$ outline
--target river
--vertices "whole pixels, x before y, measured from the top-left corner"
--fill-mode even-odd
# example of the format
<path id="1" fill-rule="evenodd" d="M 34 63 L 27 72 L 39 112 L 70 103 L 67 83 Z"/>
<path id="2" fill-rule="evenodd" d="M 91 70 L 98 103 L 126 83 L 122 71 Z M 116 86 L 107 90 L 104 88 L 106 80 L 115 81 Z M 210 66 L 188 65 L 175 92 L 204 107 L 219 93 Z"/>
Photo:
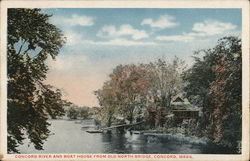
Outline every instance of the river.
<path id="1" fill-rule="evenodd" d="M 24 154 L 43 153 L 77 153 L 81 154 L 94 153 L 109 153 L 118 154 L 122 153 L 129 154 L 154 154 L 158 153 L 165 154 L 216 154 L 218 153 L 220 154 L 231 153 L 227 150 L 219 147 L 211 143 L 207 143 L 200 140 L 190 139 L 178 139 L 180 138 L 175 136 L 171 137 L 167 137 L 154 136 L 139 134 L 132 134 L 128 132 L 124 134 L 114 133 L 109 134 L 107 133 L 87 133 L 86 130 L 89 129 L 87 126 L 93 126 L 93 121 L 89 120 L 85 120 L 80 123 L 76 121 L 62 120 L 50 120 L 51 125 L 50 128 L 52 134 L 47 140 L 44 144 L 44 150 L 39 151 L 34 148 L 32 144 L 29 144 L 28 139 L 24 140 L 24 144 L 19 147 L 20 153 Z"/>

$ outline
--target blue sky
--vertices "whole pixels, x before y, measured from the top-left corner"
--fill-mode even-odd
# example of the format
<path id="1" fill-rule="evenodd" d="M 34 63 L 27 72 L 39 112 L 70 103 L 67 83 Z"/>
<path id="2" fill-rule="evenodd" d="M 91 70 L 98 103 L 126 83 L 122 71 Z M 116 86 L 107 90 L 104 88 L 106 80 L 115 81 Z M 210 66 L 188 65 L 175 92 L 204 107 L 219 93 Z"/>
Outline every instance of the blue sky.
<path id="1" fill-rule="evenodd" d="M 65 93 L 65 98 L 78 105 L 97 106 L 98 104 L 97 100 L 93 94 L 93 91 L 99 89 L 112 71 L 113 68 L 119 64 L 140 63 L 146 63 L 160 58 L 164 58 L 170 60 L 175 56 L 182 58 L 190 67 L 193 63 L 192 56 L 194 51 L 213 47 L 219 38 L 230 35 L 241 36 L 241 9 L 158 9 L 150 8 L 146 9 L 122 8 L 117 9 L 111 8 L 96 8 L 82 9 L 72 8 L 70 9 L 62 8 L 56 9 L 43 9 L 43 12 L 48 13 L 53 15 L 50 21 L 63 31 L 64 34 L 67 38 L 67 42 L 61 50 L 61 52 L 56 61 L 49 60 L 50 71 L 47 82 L 59 88 L 64 89 Z"/>

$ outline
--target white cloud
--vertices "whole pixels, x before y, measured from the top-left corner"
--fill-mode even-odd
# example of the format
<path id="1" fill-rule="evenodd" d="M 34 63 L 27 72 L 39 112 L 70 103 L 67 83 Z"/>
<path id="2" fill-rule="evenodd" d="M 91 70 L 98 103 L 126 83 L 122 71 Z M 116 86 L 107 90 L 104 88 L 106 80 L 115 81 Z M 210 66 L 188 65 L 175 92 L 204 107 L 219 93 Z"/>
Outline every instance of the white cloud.
<path id="1" fill-rule="evenodd" d="M 196 23 L 194 24 L 192 29 L 194 32 L 203 33 L 208 36 L 213 35 L 221 34 L 227 31 L 228 31 L 236 29 L 236 25 L 234 25 L 231 23 L 227 23 L 214 20 L 206 20 L 206 21 L 198 23 Z"/>
<path id="2" fill-rule="evenodd" d="M 143 46 L 154 45 L 158 45 L 154 42 L 141 42 L 130 40 L 125 39 L 121 38 L 116 38 L 118 39 L 114 39 L 109 41 L 103 41 L 91 42 L 91 44 L 96 45 L 107 45 L 122 46 Z"/>
<path id="3" fill-rule="evenodd" d="M 138 40 L 149 37 L 147 33 L 143 30 L 134 29 L 131 25 L 127 24 L 122 24 L 119 29 L 115 29 L 117 28 L 113 25 L 107 25 L 102 28 L 97 34 L 98 37 L 110 37 L 115 38 L 123 36 L 131 36 L 133 40 Z"/>
<path id="4" fill-rule="evenodd" d="M 52 21 L 56 24 L 63 24 L 61 23 L 71 26 L 78 26 L 76 25 L 85 26 L 90 26 L 94 25 L 94 18 L 89 16 L 81 15 L 74 14 L 72 15 L 70 16 L 72 17 L 57 17 L 59 16 L 52 17 Z"/>
<path id="5" fill-rule="evenodd" d="M 48 62 L 48 64 L 50 68 L 50 70 L 55 71 L 73 71 L 73 70 L 77 71 L 78 69 L 80 70 L 87 61 L 87 57 L 83 54 L 67 54 L 69 55 L 62 54 L 57 57 L 56 60 L 49 59 Z"/>
<path id="6" fill-rule="evenodd" d="M 185 35 L 175 35 L 173 36 L 157 36 L 156 38 L 157 40 L 168 41 L 178 41 L 189 42 L 194 40 L 195 38 L 193 36 Z"/>
<path id="7" fill-rule="evenodd" d="M 200 39 L 202 37 L 212 36 L 219 35 L 235 35 L 240 32 L 238 31 L 236 31 L 237 26 L 232 24 L 233 23 L 227 23 L 214 20 L 206 20 L 206 21 L 195 23 L 192 28 L 192 31 L 188 33 L 183 33 L 179 35 L 163 36 L 157 36 L 156 38 L 157 40 L 170 41 L 178 41 L 189 42 Z"/>
<path id="8" fill-rule="evenodd" d="M 98 41 L 88 40 L 84 39 L 83 35 L 77 33 L 73 31 L 67 31 L 66 30 L 65 35 L 67 38 L 67 45 L 71 46 L 84 44 L 95 45 L 105 45 L 122 46 L 141 46 L 156 45 L 156 43 L 154 42 L 139 41 L 124 39 L 126 38 L 115 38 L 111 40 L 107 41 Z M 125 32 L 125 30 L 122 31 Z M 108 27 L 107 29 L 109 30 Z"/>
<path id="9" fill-rule="evenodd" d="M 176 26 L 179 24 L 175 22 L 173 22 L 175 19 L 175 17 L 168 15 L 163 15 L 161 16 L 156 20 L 155 21 L 150 18 L 144 19 L 141 23 L 141 25 L 148 25 L 152 27 L 163 29 L 167 28 L 171 28 Z"/>
<path id="10" fill-rule="evenodd" d="M 83 36 L 80 34 L 78 34 L 72 31 L 66 31 L 65 34 L 67 41 L 67 45 L 73 45 L 80 44 L 83 40 L 84 42 Z"/>

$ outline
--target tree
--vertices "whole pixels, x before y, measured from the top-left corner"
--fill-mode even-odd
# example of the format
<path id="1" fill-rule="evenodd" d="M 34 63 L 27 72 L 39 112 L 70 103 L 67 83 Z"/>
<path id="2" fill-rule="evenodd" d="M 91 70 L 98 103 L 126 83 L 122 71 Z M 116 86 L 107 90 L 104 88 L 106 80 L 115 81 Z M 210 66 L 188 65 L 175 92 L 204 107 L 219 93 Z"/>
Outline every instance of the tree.
<path id="1" fill-rule="evenodd" d="M 67 112 L 67 114 L 68 118 L 73 119 L 77 119 L 78 113 L 78 112 L 76 108 L 71 106 Z"/>
<path id="2" fill-rule="evenodd" d="M 238 38 L 232 37 L 227 37 L 220 40 L 218 44 L 214 49 L 214 54 L 218 54 L 218 57 L 215 69 L 214 68 L 215 76 L 215 81 L 212 82 L 209 92 L 208 104 L 204 110 L 209 117 L 206 121 L 213 122 L 212 130 L 213 132 L 211 136 L 215 141 L 224 146 L 230 147 L 234 150 L 237 150 L 239 142 L 241 142 L 241 129 L 242 105 L 241 100 L 242 96 L 241 92 L 242 87 L 241 83 L 242 77 L 241 42 Z"/>
<path id="3" fill-rule="evenodd" d="M 191 103 L 200 107 L 204 107 L 207 101 L 210 85 L 215 79 L 215 74 L 214 70 L 216 63 L 217 57 L 210 48 L 209 50 L 204 50 L 196 51 L 193 57 L 195 61 L 194 65 L 189 69 L 183 73 L 183 79 L 185 83 L 184 91 L 186 92 L 186 96 Z M 204 55 L 201 59 L 200 55 Z"/>
<path id="4" fill-rule="evenodd" d="M 157 61 L 148 65 L 149 73 L 150 71 L 151 80 L 151 84 L 148 93 L 148 99 L 147 108 L 149 115 L 149 121 L 151 126 L 163 126 L 166 122 L 166 117 L 165 119 L 166 114 L 170 112 L 171 110 L 171 102 L 174 96 L 178 94 L 182 93 L 183 83 L 183 81 L 181 75 L 185 68 L 185 63 L 181 60 L 176 57 L 175 58 L 172 62 L 169 62 L 165 60 L 160 59 Z"/>
<path id="5" fill-rule="evenodd" d="M 86 119 L 90 117 L 90 108 L 88 107 L 79 107 L 79 117 L 82 119 Z"/>
<path id="6" fill-rule="evenodd" d="M 97 92 L 100 105 L 104 107 L 107 111 L 102 113 L 108 113 L 109 118 L 113 117 L 116 114 L 122 116 L 126 119 L 131 123 L 136 120 L 140 120 L 143 118 L 149 117 L 148 120 L 156 119 L 155 123 L 163 125 L 167 109 L 170 110 L 170 102 L 172 101 L 172 97 L 181 91 L 183 85 L 182 83 L 181 74 L 184 69 L 184 62 L 175 57 L 172 63 L 168 63 L 167 61 L 159 60 L 155 63 L 134 65 L 135 64 L 124 65 L 120 65 L 116 67 L 110 75 L 110 80 L 105 83 L 102 89 Z M 147 114 L 154 113 L 152 117 Z M 154 100 L 151 102 L 149 101 Z"/>
<path id="7" fill-rule="evenodd" d="M 173 96 L 174 96 L 182 91 L 183 84 L 182 80 L 181 75 L 185 68 L 185 66 L 184 61 L 180 60 L 176 56 L 172 63 L 159 59 L 157 62 L 153 63 L 150 64 L 152 72 L 152 87 L 150 90 L 151 95 L 152 95 L 155 102 L 157 102 L 158 106 L 164 108 L 166 108 L 166 110 L 169 110 Z"/>
<path id="8" fill-rule="evenodd" d="M 241 120 L 242 115 L 241 106 L 241 99 L 242 97 L 241 92 L 242 86 L 241 82 L 242 78 L 241 74 L 242 74 L 241 40 L 236 37 L 224 37 L 218 41 L 218 44 L 212 49 L 204 50 L 205 55 L 201 58 L 195 57 L 195 64 L 185 74 L 183 79 L 187 81 L 187 85 L 185 89 L 188 97 L 195 103 L 203 107 L 204 116 L 201 121 L 201 126 L 202 130 L 206 136 L 220 144 L 232 148 L 236 151 L 241 140 Z"/>
<path id="9" fill-rule="evenodd" d="M 136 108 L 139 114 L 141 111 L 142 106 L 145 106 L 146 100 L 146 96 L 148 92 L 149 87 L 151 84 L 151 78 L 149 74 L 149 72 L 146 65 L 145 64 L 141 64 L 137 66 L 132 64 L 133 65 L 129 65 L 119 66 L 116 68 L 111 76 L 111 79 L 114 83 L 116 85 L 118 99 L 120 100 L 119 107 L 119 111 L 121 115 L 127 119 L 132 123 L 135 119 L 136 114 L 135 112 Z"/>
<path id="10" fill-rule="evenodd" d="M 132 123 L 135 119 L 135 117 L 139 117 L 142 112 L 141 108 L 143 103 L 145 104 L 146 95 L 147 93 L 149 84 L 150 84 L 148 72 L 144 65 L 142 64 L 137 66 L 135 65 L 120 65 L 116 67 L 110 75 L 110 80 L 104 83 L 102 89 L 98 90 L 96 93 L 98 97 L 100 105 L 102 106 L 103 111 L 103 115 L 107 118 L 108 122 L 107 126 L 110 126 L 112 120 L 114 115 L 124 116 L 123 117 L 128 120 Z M 134 110 L 137 108 L 137 111 Z"/>
<path id="11" fill-rule="evenodd" d="M 95 90 L 95 95 L 96 95 L 99 101 L 99 103 L 101 107 L 101 112 L 100 112 L 102 119 L 108 127 L 111 126 L 112 120 L 114 119 L 113 117 L 115 113 L 117 110 L 117 106 L 119 105 L 119 101 L 117 99 L 116 92 L 113 85 L 112 86 L 111 82 L 107 81 L 108 82 L 105 82 L 102 88 L 96 91 Z"/>
<path id="12" fill-rule="evenodd" d="M 26 135 L 30 141 L 34 144 L 35 148 L 41 150 L 42 148 L 43 142 L 49 135 L 49 131 L 48 126 L 50 125 L 47 121 L 49 115 L 53 118 L 64 115 L 64 111 L 62 107 L 64 103 L 61 98 L 61 92 L 49 85 L 44 84 L 43 82 L 46 78 L 46 74 L 48 70 L 46 63 L 47 58 L 51 56 L 53 60 L 58 54 L 60 49 L 65 41 L 62 32 L 55 26 L 49 23 L 49 18 L 52 16 L 42 13 L 40 9 L 8 9 L 8 42 L 7 46 L 8 90 L 8 108 L 7 112 L 8 138 L 8 152 L 18 152 L 17 148 L 19 144 L 21 144 Z"/>

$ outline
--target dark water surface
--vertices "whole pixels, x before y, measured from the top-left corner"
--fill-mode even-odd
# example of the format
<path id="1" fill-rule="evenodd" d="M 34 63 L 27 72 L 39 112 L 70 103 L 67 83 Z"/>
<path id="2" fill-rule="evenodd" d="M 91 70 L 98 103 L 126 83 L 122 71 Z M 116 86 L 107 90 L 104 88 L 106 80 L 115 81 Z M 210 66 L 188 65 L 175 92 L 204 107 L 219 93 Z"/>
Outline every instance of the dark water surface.
<path id="1" fill-rule="evenodd" d="M 124 134 L 114 133 L 114 132 L 110 134 L 106 133 L 87 133 L 86 130 L 93 128 L 87 126 L 93 126 L 93 121 L 89 120 L 85 120 L 81 123 L 77 123 L 76 121 L 60 120 L 50 120 L 51 125 L 50 129 L 53 134 L 47 140 L 44 144 L 44 150 L 35 150 L 32 144 L 28 144 L 30 143 L 26 139 L 24 145 L 20 146 L 19 149 L 21 153 L 79 153 L 83 154 L 92 153 L 109 153 L 118 154 L 122 153 L 129 154 L 153 154 L 157 153 L 164 154 L 225 154 L 231 152 L 227 149 L 220 148 L 212 143 L 208 143 L 201 139 L 186 138 L 182 136 L 157 136 L 138 134 L 132 134 L 128 132 Z"/>

